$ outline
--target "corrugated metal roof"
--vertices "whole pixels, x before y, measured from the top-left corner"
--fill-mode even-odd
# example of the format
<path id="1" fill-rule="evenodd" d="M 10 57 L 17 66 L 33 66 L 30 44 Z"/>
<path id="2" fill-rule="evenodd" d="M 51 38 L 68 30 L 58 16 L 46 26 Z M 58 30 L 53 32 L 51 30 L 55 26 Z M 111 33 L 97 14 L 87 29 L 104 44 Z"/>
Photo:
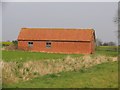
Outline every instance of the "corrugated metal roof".
<path id="1" fill-rule="evenodd" d="M 19 40 L 60 40 L 75 41 L 91 41 L 94 31 L 93 29 L 72 29 L 56 28 L 22 28 L 22 29 L 19 34 L 18 39 Z"/>

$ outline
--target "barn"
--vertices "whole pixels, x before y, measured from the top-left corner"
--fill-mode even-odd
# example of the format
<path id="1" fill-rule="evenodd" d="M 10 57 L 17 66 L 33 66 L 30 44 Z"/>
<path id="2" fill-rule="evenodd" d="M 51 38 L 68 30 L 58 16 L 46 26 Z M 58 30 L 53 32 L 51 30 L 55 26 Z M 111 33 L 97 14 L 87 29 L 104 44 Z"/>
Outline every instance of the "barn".
<path id="1" fill-rule="evenodd" d="M 22 28 L 18 36 L 18 48 L 24 50 L 38 52 L 43 52 L 54 53 L 58 53 L 75 54 L 89 54 L 94 53 L 95 45 L 95 31 L 92 29 L 73 29 L 57 28 Z"/>

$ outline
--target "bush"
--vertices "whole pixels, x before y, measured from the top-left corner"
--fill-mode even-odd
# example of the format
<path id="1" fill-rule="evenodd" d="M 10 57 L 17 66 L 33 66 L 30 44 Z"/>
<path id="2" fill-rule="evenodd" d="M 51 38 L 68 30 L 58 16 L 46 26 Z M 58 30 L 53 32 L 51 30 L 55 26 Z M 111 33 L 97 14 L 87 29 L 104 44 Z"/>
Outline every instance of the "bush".
<path id="1" fill-rule="evenodd" d="M 5 47 L 6 50 L 17 50 L 17 46 L 13 44 L 10 45 Z"/>
<path id="2" fill-rule="evenodd" d="M 18 41 L 17 40 L 13 40 L 12 42 L 16 47 L 18 45 Z"/>
<path id="3" fill-rule="evenodd" d="M 8 46 L 12 44 L 12 42 L 2 42 L 2 46 Z"/>

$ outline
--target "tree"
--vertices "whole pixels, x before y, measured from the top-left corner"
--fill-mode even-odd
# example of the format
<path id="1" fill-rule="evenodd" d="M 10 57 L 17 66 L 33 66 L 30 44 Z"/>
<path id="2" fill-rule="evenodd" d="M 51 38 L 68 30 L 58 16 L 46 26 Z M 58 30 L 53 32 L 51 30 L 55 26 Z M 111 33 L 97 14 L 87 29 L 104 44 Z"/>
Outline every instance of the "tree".
<path id="1" fill-rule="evenodd" d="M 120 1 L 118 4 L 118 45 L 120 45 Z"/>
<path id="2" fill-rule="evenodd" d="M 17 40 L 13 40 L 12 42 L 16 47 L 18 45 L 18 41 Z"/>
<path id="3" fill-rule="evenodd" d="M 114 21 L 118 26 L 118 31 L 117 29 L 118 37 L 117 35 L 118 39 L 118 45 L 120 45 L 120 0 L 118 3 L 118 9 L 117 16 Z"/>
<path id="4" fill-rule="evenodd" d="M 115 46 L 116 44 L 115 43 L 111 41 L 112 42 L 108 42 L 108 45 L 111 46 Z"/>
<path id="5" fill-rule="evenodd" d="M 111 41 L 109 42 L 105 42 L 101 45 L 106 46 L 113 46 L 117 45 L 113 42 Z"/>
<path id="6" fill-rule="evenodd" d="M 104 42 L 103 45 L 104 46 L 109 46 L 108 42 Z"/>
<path id="7" fill-rule="evenodd" d="M 97 47 L 98 46 L 102 46 L 102 44 L 103 42 L 99 39 L 97 37 L 96 42 Z"/>

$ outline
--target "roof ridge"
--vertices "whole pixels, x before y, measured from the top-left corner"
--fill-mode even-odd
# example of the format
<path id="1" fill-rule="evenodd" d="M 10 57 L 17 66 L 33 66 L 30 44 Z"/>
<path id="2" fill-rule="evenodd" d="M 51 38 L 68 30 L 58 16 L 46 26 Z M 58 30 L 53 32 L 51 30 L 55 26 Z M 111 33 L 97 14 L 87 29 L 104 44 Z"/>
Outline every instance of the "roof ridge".
<path id="1" fill-rule="evenodd" d="M 36 30 L 41 29 L 48 30 L 48 29 L 52 30 L 51 29 L 55 30 L 54 29 L 67 30 L 67 29 L 72 30 L 95 30 L 92 28 L 20 28 L 23 29 L 28 29 L 26 30 L 31 29 L 36 29 L 34 30 L 38 29 Z"/>

